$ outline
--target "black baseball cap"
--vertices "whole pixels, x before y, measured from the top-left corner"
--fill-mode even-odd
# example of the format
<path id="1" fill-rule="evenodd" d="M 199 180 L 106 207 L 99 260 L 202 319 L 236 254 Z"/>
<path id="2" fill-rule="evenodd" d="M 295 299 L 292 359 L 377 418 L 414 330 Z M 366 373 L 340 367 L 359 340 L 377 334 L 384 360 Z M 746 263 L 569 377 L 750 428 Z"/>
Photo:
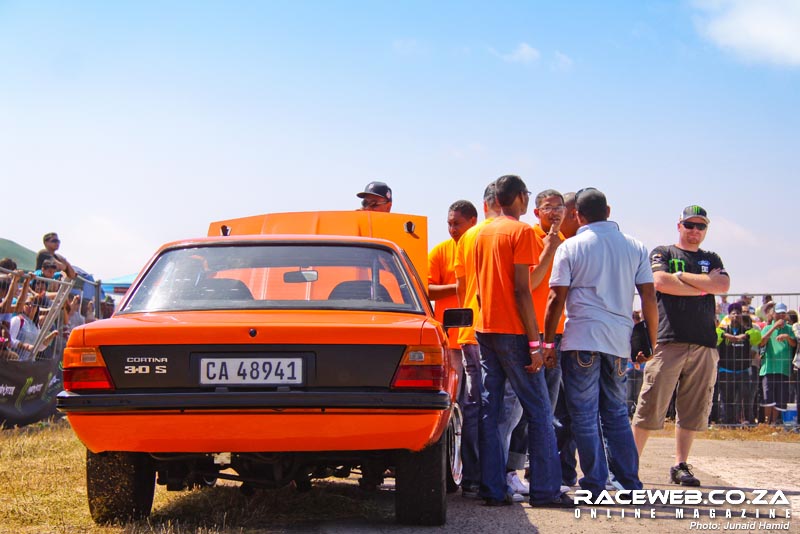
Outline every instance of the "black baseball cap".
<path id="1" fill-rule="evenodd" d="M 679 222 L 685 221 L 691 218 L 698 218 L 702 219 L 706 224 L 710 223 L 710 219 L 708 218 L 706 210 L 698 205 L 693 205 L 685 207 L 680 216 Z"/>
<path id="2" fill-rule="evenodd" d="M 357 193 L 357 197 L 364 198 L 368 195 L 375 195 L 383 198 L 390 202 L 392 201 L 392 189 L 385 183 L 377 181 L 374 181 L 367 184 L 363 192 Z"/>

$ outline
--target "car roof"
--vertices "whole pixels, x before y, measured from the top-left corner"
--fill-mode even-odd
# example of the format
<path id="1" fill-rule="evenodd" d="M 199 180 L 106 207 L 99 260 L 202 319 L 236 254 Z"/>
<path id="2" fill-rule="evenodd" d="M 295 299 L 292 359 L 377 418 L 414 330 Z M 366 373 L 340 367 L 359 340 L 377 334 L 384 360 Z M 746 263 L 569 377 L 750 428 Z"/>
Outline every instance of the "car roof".
<path id="1" fill-rule="evenodd" d="M 331 245 L 346 245 L 351 246 L 356 245 L 379 246 L 392 249 L 398 253 L 402 250 L 395 242 L 384 239 L 360 236 L 347 236 L 300 234 L 296 235 L 290 234 L 280 235 L 250 235 L 206 237 L 187 239 L 165 243 L 158 252 L 169 249 L 202 246 L 227 246 L 265 244 L 276 245 L 312 244 Z"/>

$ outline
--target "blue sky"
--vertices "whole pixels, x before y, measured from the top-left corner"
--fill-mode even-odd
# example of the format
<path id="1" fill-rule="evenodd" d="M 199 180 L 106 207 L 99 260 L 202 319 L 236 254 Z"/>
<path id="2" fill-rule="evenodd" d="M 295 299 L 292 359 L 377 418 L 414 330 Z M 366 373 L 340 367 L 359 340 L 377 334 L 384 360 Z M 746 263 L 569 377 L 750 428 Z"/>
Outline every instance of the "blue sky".
<path id="1" fill-rule="evenodd" d="M 533 192 L 548 188 L 569 191 L 592 185 L 607 193 L 614 221 L 649 247 L 675 242 L 677 215 L 686 204 L 704 205 L 713 221 L 704 247 L 719 253 L 731 274 L 733 292 L 796 292 L 800 248 L 796 243 L 800 127 L 800 2 L 789 0 L 549 2 L 30 2 L 0 1 L 0 171 L 7 195 L 1 236 L 38 250 L 43 233 L 56 230 L 62 238 L 62 252 L 74 263 L 104 279 L 136 272 L 162 242 L 203 235 L 212 220 L 269 212 L 356 208 L 355 193 L 373 179 L 388 181 L 395 193 L 394 211 L 427 215 L 432 245 L 446 238 L 446 207 L 461 197 L 478 204 L 485 184 L 504 173 L 520 174 Z"/>

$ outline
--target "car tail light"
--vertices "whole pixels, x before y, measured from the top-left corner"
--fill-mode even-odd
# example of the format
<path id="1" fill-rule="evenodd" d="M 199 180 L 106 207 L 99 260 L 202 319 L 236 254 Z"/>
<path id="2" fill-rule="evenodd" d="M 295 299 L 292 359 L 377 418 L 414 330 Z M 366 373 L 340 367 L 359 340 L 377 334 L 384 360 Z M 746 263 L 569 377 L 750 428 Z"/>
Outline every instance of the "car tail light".
<path id="1" fill-rule="evenodd" d="M 68 391 L 87 390 L 113 390 L 114 386 L 110 375 L 100 352 L 95 348 L 77 347 L 79 348 L 68 347 L 64 349 L 63 362 L 63 379 L 64 389 Z"/>
<path id="2" fill-rule="evenodd" d="M 444 364 L 445 360 L 442 347 L 409 347 L 403 357 L 392 381 L 391 388 L 396 389 L 404 388 L 413 389 L 426 389 L 441 390 L 444 386 L 445 373 Z"/>

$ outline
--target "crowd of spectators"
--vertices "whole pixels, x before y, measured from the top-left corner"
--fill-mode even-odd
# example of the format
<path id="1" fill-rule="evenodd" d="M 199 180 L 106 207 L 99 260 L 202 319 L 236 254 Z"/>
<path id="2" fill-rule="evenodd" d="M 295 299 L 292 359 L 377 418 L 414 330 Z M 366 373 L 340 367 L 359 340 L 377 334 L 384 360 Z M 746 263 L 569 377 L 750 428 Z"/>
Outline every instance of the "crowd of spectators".
<path id="1" fill-rule="evenodd" d="M 64 283 L 75 280 L 77 276 L 75 269 L 65 257 L 57 252 L 60 246 L 60 239 L 56 233 L 48 233 L 43 236 L 43 247 L 37 254 L 34 271 L 21 270 L 13 258 L 0 258 L 0 361 L 24 361 L 59 357 L 72 328 L 97 319 L 94 303 L 91 299 L 83 299 L 81 291 L 75 290 L 58 305 L 56 297 Z M 43 325 L 49 330 L 46 335 L 40 335 Z M 51 320 L 47 320 L 48 316 L 54 316 Z"/>
<path id="2" fill-rule="evenodd" d="M 717 303 L 717 349 L 720 356 L 717 368 L 717 376 L 709 419 L 710 425 L 747 426 L 763 423 L 778 425 L 783 424 L 783 413 L 800 403 L 800 353 L 796 340 L 800 338 L 800 325 L 797 311 L 769 294 L 760 297 L 761 302 L 757 307 L 753 305 L 753 295 L 744 294 L 734 301 L 729 295 L 719 296 Z M 634 413 L 642 384 L 645 363 L 628 363 L 628 402 L 630 413 Z M 634 312 L 634 322 L 641 320 L 638 312 Z M 674 417 L 674 404 L 668 414 Z"/>

